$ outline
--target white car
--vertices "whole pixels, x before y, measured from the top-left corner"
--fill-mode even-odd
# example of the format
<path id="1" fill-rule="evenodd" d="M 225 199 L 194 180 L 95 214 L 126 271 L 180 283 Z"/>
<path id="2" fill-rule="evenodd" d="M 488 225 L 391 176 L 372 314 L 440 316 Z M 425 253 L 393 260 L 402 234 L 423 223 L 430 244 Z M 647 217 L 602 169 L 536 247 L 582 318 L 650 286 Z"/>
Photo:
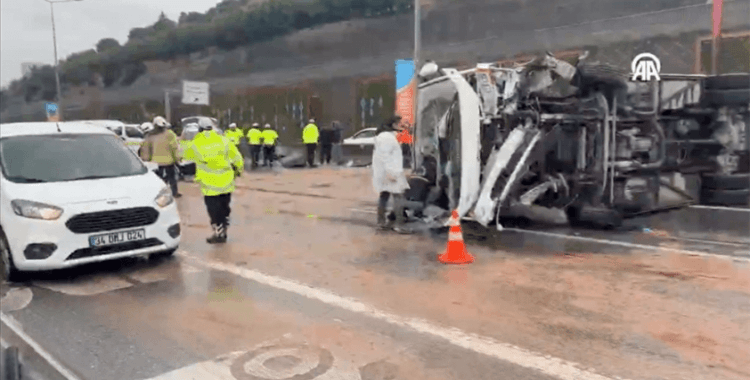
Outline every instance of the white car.
<path id="1" fill-rule="evenodd" d="M 224 132 L 219 126 L 219 121 L 215 118 L 204 116 L 192 116 L 190 117 L 186 117 L 181 119 L 180 121 L 183 126 L 194 123 L 200 125 L 200 122 L 206 120 L 210 121 L 213 126 L 213 129 L 219 134 L 223 136 Z"/>
<path id="2" fill-rule="evenodd" d="M 374 146 L 377 128 L 366 128 L 361 130 L 356 133 L 351 137 L 347 138 L 342 141 L 342 145 L 351 145 L 366 146 L 364 145 Z"/>
<path id="3" fill-rule="evenodd" d="M 181 240 L 180 217 L 169 188 L 110 130 L 80 122 L 7 123 L 0 126 L 0 251 L 6 279 L 12 281 L 25 271 L 43 271 L 132 256 L 151 255 L 168 256 L 176 250 Z"/>
<path id="4" fill-rule="evenodd" d="M 136 125 L 131 124 L 127 125 L 120 121 L 114 120 L 86 120 L 81 122 L 88 124 L 104 127 L 112 131 L 123 140 L 130 149 L 137 153 L 144 140 L 145 136 L 144 132 Z"/>
<path id="5" fill-rule="evenodd" d="M 366 128 L 357 132 L 352 136 L 343 140 L 341 148 L 344 159 L 347 165 L 360 166 L 366 166 L 371 164 L 377 129 L 375 128 Z"/>

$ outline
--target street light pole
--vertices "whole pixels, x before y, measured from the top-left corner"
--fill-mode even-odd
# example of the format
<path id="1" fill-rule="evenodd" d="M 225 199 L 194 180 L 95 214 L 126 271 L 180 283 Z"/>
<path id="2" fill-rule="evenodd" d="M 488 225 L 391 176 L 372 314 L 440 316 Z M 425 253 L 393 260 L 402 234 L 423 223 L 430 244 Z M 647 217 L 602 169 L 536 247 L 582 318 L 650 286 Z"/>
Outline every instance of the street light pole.
<path id="1" fill-rule="evenodd" d="M 62 97 L 60 81 L 59 74 L 58 55 L 57 51 L 56 30 L 54 16 L 54 7 L 53 9 L 54 2 L 47 0 L 50 6 L 53 37 L 54 59 L 54 66 L 56 85 L 56 96 L 58 104 L 58 115 L 62 121 L 62 113 L 63 109 L 62 104 Z"/>
<path id="2" fill-rule="evenodd" d="M 54 15 L 54 3 L 68 2 L 75 1 L 83 1 L 81 0 L 61 0 L 57 1 L 49 0 L 44 0 L 50 4 L 51 19 L 52 25 L 53 38 L 54 60 L 54 66 L 56 85 L 56 96 L 58 104 L 58 115 L 61 121 L 62 120 L 63 106 L 63 100 L 61 87 L 59 73 L 59 67 L 57 47 L 56 34 L 56 29 Z"/>

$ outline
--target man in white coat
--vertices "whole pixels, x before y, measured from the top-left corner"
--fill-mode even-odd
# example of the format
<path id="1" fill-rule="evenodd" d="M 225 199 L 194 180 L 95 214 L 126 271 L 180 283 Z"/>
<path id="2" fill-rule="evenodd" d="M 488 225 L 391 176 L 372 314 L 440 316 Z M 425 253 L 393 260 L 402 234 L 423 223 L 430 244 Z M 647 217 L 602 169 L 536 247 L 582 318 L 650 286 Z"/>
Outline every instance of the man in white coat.
<path id="1" fill-rule="evenodd" d="M 377 222 L 380 229 L 387 229 L 386 208 L 389 198 L 393 197 L 396 222 L 393 230 L 402 233 L 410 233 L 410 231 L 404 228 L 405 221 L 404 210 L 404 200 L 403 193 L 409 186 L 404 172 L 402 151 L 396 137 L 396 129 L 401 117 L 396 116 L 384 123 L 379 129 L 375 140 L 372 163 L 373 177 L 373 188 L 379 195 Z"/>

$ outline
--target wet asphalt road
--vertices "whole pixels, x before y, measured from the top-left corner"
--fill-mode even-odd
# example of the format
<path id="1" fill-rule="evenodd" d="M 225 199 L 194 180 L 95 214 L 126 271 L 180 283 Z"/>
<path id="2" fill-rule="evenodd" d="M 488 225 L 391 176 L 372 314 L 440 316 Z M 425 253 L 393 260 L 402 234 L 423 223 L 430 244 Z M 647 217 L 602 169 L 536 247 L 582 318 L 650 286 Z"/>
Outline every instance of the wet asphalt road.
<path id="1" fill-rule="evenodd" d="M 609 353 L 590 344 L 593 324 L 581 330 L 546 327 L 549 336 L 511 327 L 502 330 L 503 316 L 486 314 L 497 302 L 484 297 L 478 306 L 469 304 L 473 287 L 503 265 L 506 270 L 513 260 L 552 260 L 567 254 L 594 253 L 606 259 L 655 255 L 669 249 L 746 259 L 750 256 L 749 212 L 689 209 L 633 220 L 617 231 L 596 231 L 556 227 L 525 226 L 537 232 L 514 230 L 488 233 L 467 222 L 463 228 L 470 250 L 486 263 L 454 270 L 436 263 L 435 256 L 444 245 L 445 235 L 430 233 L 405 236 L 374 232 L 370 202 L 304 196 L 267 191 L 238 191 L 234 200 L 230 242 L 224 247 L 209 247 L 204 240 L 207 229 L 202 202 L 193 185 L 181 184 L 186 195 L 179 201 L 185 227 L 181 249 L 174 258 L 159 261 L 125 260 L 40 275 L 25 284 L 2 284 L 3 314 L 18 322 L 29 336 L 81 379 L 296 379 L 351 379 L 356 380 L 415 379 L 605 379 L 609 378 L 654 379 L 684 378 L 685 372 L 704 378 L 744 378 L 750 374 L 730 368 L 728 377 L 695 359 L 654 348 L 655 344 L 632 331 L 627 342 L 605 347 L 616 357 L 636 339 L 640 356 L 646 351 L 653 373 L 607 359 Z M 558 301 L 526 292 L 520 304 L 532 303 L 536 309 Z M 750 312 L 739 305 L 750 299 L 743 294 L 729 305 L 741 314 Z M 514 313 L 534 320 L 535 313 L 522 307 L 505 316 L 515 321 Z M 476 308 L 481 313 L 464 315 L 455 310 Z M 428 293 L 436 287 L 456 290 L 448 292 Z M 523 283 L 515 282 L 514 289 L 525 289 Z"/>

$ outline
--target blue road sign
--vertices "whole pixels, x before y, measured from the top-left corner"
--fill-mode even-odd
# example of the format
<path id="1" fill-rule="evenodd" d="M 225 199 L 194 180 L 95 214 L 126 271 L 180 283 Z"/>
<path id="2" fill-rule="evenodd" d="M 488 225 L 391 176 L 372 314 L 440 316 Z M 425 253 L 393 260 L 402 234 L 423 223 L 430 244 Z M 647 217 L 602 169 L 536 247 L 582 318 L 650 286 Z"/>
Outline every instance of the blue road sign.
<path id="1" fill-rule="evenodd" d="M 45 105 L 45 109 L 48 114 L 53 114 L 57 113 L 58 107 L 58 105 L 54 103 L 46 103 Z"/>

